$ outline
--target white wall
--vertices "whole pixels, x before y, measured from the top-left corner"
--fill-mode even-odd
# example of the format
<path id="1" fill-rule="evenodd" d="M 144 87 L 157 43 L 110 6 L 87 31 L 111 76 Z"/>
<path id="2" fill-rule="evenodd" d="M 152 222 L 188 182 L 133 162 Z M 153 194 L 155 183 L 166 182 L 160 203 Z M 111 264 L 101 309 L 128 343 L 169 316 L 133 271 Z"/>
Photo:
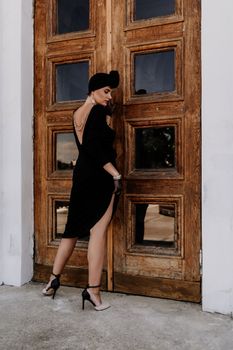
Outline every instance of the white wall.
<path id="1" fill-rule="evenodd" d="M 203 185 L 202 214 L 203 256 L 203 310 L 224 313 L 233 313 L 233 38 L 233 0 L 224 0 L 220 2 L 216 0 L 202 0 L 202 7 L 202 124 L 202 165 Z"/>
<path id="2" fill-rule="evenodd" d="M 33 29 L 32 0 L 1 0 L 0 5 L 0 102 L 0 162 L 1 166 L 0 187 L 0 282 L 15 285 L 20 285 L 31 279 L 33 270 L 33 172 L 33 130 L 32 126 L 33 114 Z"/>

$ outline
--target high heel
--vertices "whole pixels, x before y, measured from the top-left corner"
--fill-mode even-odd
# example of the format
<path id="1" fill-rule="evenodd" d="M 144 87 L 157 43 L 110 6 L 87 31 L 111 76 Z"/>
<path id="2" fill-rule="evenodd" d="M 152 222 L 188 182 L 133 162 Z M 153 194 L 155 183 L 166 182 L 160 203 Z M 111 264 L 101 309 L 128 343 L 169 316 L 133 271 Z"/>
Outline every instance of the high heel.
<path id="1" fill-rule="evenodd" d="M 97 306 L 91 298 L 91 294 L 90 294 L 87 289 L 92 288 L 96 288 L 100 287 L 100 285 L 96 286 L 89 286 L 89 285 L 83 290 L 82 295 L 82 308 L 84 311 L 85 301 L 86 300 L 88 300 L 94 307 L 96 311 L 102 311 L 110 307 L 110 304 L 106 303 L 102 303 L 98 305 Z"/>
<path id="2" fill-rule="evenodd" d="M 60 274 L 56 275 L 57 274 L 52 273 L 53 276 L 55 276 L 55 278 L 51 280 L 48 284 L 42 291 L 43 295 L 48 296 L 52 296 L 52 299 L 54 299 L 57 291 L 60 286 Z"/>

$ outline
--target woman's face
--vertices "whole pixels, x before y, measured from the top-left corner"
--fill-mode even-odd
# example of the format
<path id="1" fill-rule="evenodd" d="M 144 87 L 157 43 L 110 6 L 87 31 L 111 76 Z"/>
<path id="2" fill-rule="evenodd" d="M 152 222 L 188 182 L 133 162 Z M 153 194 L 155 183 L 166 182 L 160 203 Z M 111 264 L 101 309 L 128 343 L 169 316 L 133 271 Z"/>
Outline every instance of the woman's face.
<path id="1" fill-rule="evenodd" d="M 101 88 L 92 92 L 92 98 L 95 100 L 96 104 L 101 104 L 99 105 L 107 106 L 108 103 L 112 98 L 111 94 L 112 90 L 110 87 L 106 86 L 106 87 Z"/>

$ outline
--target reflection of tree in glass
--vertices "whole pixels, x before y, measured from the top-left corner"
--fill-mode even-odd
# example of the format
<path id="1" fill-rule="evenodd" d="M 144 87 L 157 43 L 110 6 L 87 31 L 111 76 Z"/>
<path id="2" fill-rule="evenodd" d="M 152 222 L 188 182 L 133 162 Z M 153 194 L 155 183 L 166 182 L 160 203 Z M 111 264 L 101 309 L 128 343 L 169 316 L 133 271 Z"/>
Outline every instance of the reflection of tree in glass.
<path id="1" fill-rule="evenodd" d="M 136 91 L 135 92 L 136 95 L 140 95 L 147 94 L 147 91 L 144 89 L 140 89 Z"/>
<path id="2" fill-rule="evenodd" d="M 175 166 L 175 142 L 174 127 L 165 127 L 161 128 L 141 128 L 136 130 L 136 168 L 147 168 L 151 169 L 156 168 L 169 168 Z"/>
<path id="3" fill-rule="evenodd" d="M 77 161 L 73 160 L 69 163 L 63 162 L 59 160 L 57 160 L 57 170 L 73 170 L 74 167 L 76 162 Z"/>

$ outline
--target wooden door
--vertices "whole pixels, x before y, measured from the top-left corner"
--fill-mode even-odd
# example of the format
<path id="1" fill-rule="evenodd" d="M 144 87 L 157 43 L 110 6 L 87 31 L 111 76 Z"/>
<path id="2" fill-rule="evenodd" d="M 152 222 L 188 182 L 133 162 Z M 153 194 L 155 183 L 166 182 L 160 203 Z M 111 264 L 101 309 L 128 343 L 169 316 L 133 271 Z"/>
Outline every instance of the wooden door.
<path id="1" fill-rule="evenodd" d="M 120 86 L 114 97 L 116 104 L 113 121 L 117 134 L 116 145 L 118 156 L 118 167 L 123 175 L 124 181 L 123 191 L 117 212 L 108 233 L 107 257 L 104 271 L 103 289 L 183 300 L 200 301 L 200 268 L 199 263 L 200 241 L 200 16 L 199 1 L 167 0 L 154 1 L 130 0 L 67 1 L 63 0 L 36 0 L 35 23 L 35 229 L 35 280 L 46 280 L 51 268 L 64 225 L 70 192 L 73 161 L 76 156 L 72 131 L 72 111 L 80 105 L 85 98 L 88 77 L 97 71 L 119 70 L 121 78 Z M 87 241 L 78 241 L 76 249 L 63 275 L 62 283 L 81 286 L 87 281 L 87 263 L 86 259 Z"/>
<path id="2" fill-rule="evenodd" d="M 200 1 L 165 0 L 155 1 L 130 0 L 126 1 L 113 0 L 112 4 L 114 20 L 112 24 L 112 64 L 119 67 L 122 78 L 122 89 L 118 96 L 118 102 L 121 107 L 116 124 L 117 131 L 120 138 L 118 142 L 120 161 L 124 174 L 124 192 L 121 205 L 113 230 L 114 242 L 114 290 L 138 294 L 193 301 L 200 301 L 200 130 Z"/>
<path id="3" fill-rule="evenodd" d="M 73 134 L 72 119 L 72 112 L 86 99 L 88 78 L 97 71 L 107 71 L 107 55 L 106 6 L 105 1 L 87 0 L 83 1 L 51 0 L 37 0 L 35 4 L 35 263 L 34 276 L 36 280 L 44 281 L 48 278 L 65 224 L 69 200 L 74 162 L 78 155 Z M 80 240 L 62 276 L 62 283 L 77 285 L 85 285 L 87 281 L 87 261 L 86 254 L 88 241 Z M 103 284 L 105 285 L 106 273 L 104 273 Z"/>

